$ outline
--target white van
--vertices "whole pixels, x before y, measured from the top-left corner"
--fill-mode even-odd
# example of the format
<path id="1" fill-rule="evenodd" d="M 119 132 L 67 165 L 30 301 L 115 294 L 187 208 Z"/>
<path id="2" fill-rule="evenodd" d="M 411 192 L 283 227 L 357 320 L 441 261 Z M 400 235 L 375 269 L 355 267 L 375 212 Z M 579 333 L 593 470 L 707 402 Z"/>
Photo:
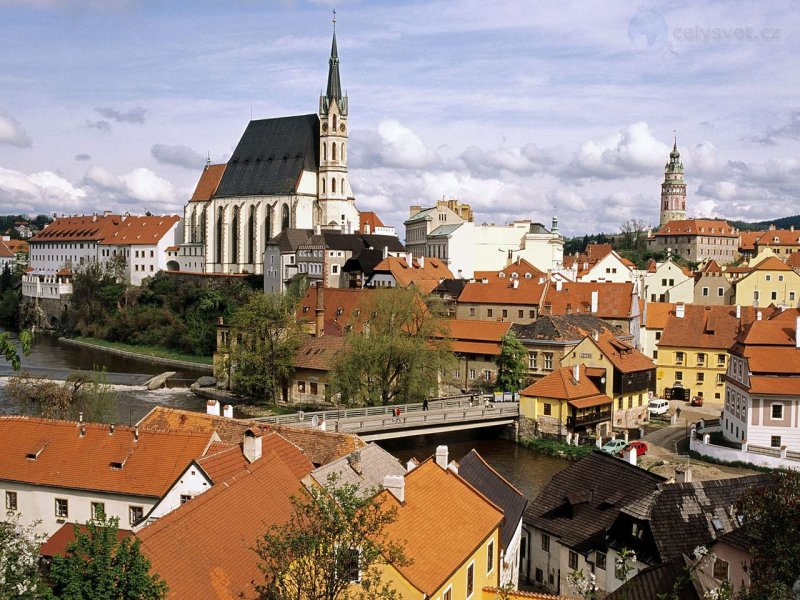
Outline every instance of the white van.
<path id="1" fill-rule="evenodd" d="M 664 399 L 660 398 L 658 399 L 653 399 L 649 401 L 648 406 L 650 416 L 663 415 L 667 413 L 669 409 L 669 402 Z"/>

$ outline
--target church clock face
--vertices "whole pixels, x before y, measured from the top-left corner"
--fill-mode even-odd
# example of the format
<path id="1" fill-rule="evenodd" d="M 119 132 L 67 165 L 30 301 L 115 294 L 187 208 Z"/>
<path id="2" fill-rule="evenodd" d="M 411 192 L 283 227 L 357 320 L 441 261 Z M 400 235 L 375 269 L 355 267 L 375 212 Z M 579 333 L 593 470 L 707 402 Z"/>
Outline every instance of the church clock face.
<path id="1" fill-rule="evenodd" d="M 322 129 L 323 131 L 327 131 L 328 129 L 328 125 L 327 123 L 323 123 L 322 125 Z"/>
<path id="2" fill-rule="evenodd" d="M 343 123 L 339 126 L 340 132 L 345 132 L 346 128 L 345 124 Z"/>

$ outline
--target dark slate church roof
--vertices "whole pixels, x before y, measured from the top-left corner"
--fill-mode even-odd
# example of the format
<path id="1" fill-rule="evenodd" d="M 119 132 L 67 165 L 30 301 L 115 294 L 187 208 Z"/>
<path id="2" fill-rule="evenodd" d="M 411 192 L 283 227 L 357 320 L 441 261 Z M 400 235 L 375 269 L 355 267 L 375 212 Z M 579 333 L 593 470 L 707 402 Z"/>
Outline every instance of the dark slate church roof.
<path id="1" fill-rule="evenodd" d="M 319 164 L 319 118 L 315 113 L 306 115 L 250 121 L 226 168 L 214 197 L 266 195 L 286 195 L 294 193 L 303 169 L 317 172 Z"/>

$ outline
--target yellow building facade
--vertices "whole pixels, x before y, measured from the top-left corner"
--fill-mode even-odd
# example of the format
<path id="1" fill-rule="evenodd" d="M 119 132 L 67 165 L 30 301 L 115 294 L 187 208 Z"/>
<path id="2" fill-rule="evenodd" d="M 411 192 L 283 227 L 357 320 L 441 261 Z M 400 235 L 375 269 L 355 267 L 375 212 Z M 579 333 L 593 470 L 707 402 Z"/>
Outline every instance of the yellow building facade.
<path id="1" fill-rule="evenodd" d="M 735 283 L 734 303 L 739 305 L 748 306 L 766 307 L 772 304 L 779 306 L 797 307 L 800 300 L 800 275 L 784 262 L 775 257 L 768 257 L 755 265 L 750 272 Z"/>

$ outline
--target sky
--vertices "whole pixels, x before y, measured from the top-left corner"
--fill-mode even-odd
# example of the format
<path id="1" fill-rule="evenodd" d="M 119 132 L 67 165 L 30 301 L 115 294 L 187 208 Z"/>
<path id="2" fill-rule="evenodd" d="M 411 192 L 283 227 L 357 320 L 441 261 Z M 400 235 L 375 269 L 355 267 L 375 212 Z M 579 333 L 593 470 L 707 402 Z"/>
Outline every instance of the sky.
<path id="1" fill-rule="evenodd" d="M 326 83 L 334 7 L 342 84 L 349 97 L 349 174 L 358 209 L 375 211 L 402 236 L 409 206 L 451 197 L 472 205 L 478 222 L 503 224 L 522 218 L 549 224 L 555 212 L 565 235 L 618 231 L 629 218 L 657 226 L 660 186 L 675 132 L 686 171 L 688 216 L 762 221 L 800 213 L 800 14 L 792 1 L 674 1 L 670 2 L 409 0 L 366 1 L 236 0 L 0 0 L 0 213 L 80 214 L 106 210 L 182 214 L 208 156 L 214 164 L 228 160 L 249 120 L 314 113 Z"/>

